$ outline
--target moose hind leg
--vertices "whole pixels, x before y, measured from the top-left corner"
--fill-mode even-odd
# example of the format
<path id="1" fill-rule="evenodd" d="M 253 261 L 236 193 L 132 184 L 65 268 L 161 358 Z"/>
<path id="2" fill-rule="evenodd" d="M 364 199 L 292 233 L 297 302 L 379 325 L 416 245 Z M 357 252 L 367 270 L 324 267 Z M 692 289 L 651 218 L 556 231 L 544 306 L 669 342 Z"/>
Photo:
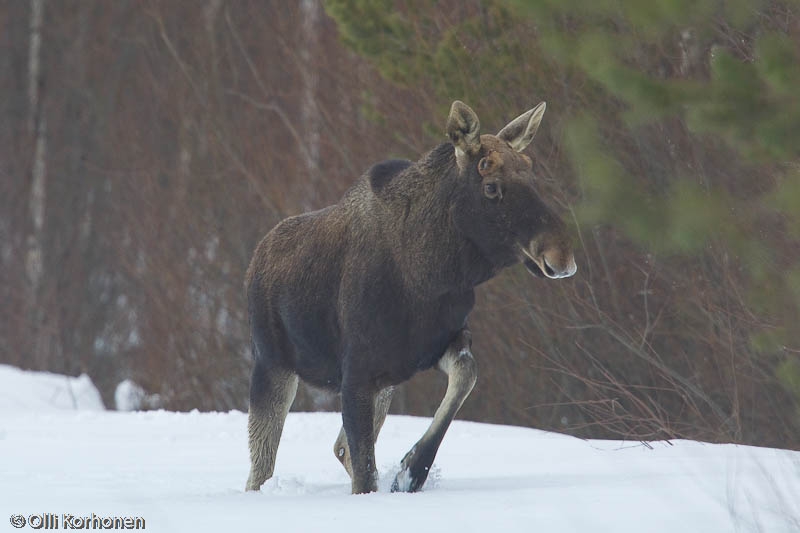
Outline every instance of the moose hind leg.
<path id="1" fill-rule="evenodd" d="M 295 396 L 298 384 L 298 376 L 282 369 L 267 368 L 257 362 L 253 370 L 251 381 L 248 426 L 251 468 L 246 487 L 248 491 L 259 490 L 263 483 L 273 475 L 277 450 L 286 417 Z"/>
<path id="2" fill-rule="evenodd" d="M 449 346 L 436 367 L 448 376 L 448 383 L 445 395 L 435 414 L 431 424 L 425 433 L 406 455 L 401 462 L 401 468 L 392 485 L 391 492 L 416 492 L 422 487 L 427 478 L 431 466 L 445 433 L 456 414 L 474 386 L 477 376 L 477 365 L 470 350 L 471 338 L 469 331 L 465 329 Z"/>
<path id="3" fill-rule="evenodd" d="M 373 425 L 373 445 L 377 439 L 390 407 L 394 389 L 393 387 L 387 387 L 379 392 L 375 399 Z M 342 427 L 338 436 L 334 444 L 334 453 L 338 459 L 342 464 L 351 478 L 353 477 L 350 452 L 344 427 Z"/>

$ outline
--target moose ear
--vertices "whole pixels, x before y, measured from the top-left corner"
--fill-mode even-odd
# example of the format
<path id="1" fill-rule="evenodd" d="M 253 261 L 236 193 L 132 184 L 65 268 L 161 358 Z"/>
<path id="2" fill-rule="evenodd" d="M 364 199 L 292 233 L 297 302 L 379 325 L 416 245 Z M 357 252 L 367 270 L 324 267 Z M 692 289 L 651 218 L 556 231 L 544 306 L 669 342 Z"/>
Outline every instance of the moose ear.
<path id="1" fill-rule="evenodd" d="M 502 129 L 497 135 L 497 137 L 508 142 L 515 151 L 520 152 L 526 148 L 532 140 L 539 126 L 546 108 L 546 102 L 541 102 L 535 107 L 513 120 Z"/>
<path id="2" fill-rule="evenodd" d="M 446 133 L 455 147 L 457 161 L 461 167 L 465 155 L 475 155 L 480 149 L 480 125 L 479 120 L 474 111 L 461 101 L 456 100 L 452 104 L 446 127 Z"/>

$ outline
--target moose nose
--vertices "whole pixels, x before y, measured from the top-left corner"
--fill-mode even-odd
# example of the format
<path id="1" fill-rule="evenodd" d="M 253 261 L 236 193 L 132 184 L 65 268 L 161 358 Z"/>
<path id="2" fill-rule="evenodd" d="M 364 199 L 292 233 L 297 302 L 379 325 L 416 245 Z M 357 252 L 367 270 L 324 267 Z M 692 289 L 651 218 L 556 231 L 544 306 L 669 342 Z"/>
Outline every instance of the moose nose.
<path id="1" fill-rule="evenodd" d="M 531 273 L 539 277 L 546 277 L 552 279 L 558 279 L 573 276 L 577 270 L 577 266 L 574 258 L 574 254 L 569 249 L 565 250 L 561 247 L 549 247 L 543 252 L 537 251 L 538 246 L 534 243 L 527 249 L 521 246 L 520 248 L 523 255 L 523 262 Z"/>
<path id="2" fill-rule="evenodd" d="M 543 258 L 544 272 L 547 277 L 554 279 L 564 278 L 573 276 L 577 270 L 577 266 L 573 255 L 570 255 L 568 259 L 562 267 L 559 267 L 551 264 L 546 255 Z"/>

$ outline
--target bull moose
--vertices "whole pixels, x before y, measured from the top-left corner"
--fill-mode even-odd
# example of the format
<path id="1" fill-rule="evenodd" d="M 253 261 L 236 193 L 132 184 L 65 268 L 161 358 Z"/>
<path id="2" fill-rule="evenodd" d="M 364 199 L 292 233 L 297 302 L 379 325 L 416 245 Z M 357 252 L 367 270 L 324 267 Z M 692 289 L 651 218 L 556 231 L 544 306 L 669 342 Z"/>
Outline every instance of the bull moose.
<path id="1" fill-rule="evenodd" d="M 566 225 L 537 194 L 530 158 L 522 153 L 534 137 L 546 108 L 544 101 L 518 117 L 494 135 L 481 135 L 478 116 L 465 103 L 454 101 L 445 127 L 450 141 L 439 145 L 416 161 L 390 160 L 373 165 L 334 206 L 284 219 L 259 242 L 245 277 L 254 364 L 251 380 L 248 428 L 251 469 L 245 489 L 257 491 L 272 474 L 284 422 L 297 390 L 298 379 L 341 394 L 343 426 L 334 445 L 334 453 L 351 477 L 353 494 L 378 490 L 374 445 L 389 408 L 394 387 L 421 371 L 435 366 L 448 376 L 446 393 L 427 431 L 403 458 L 391 491 L 418 491 L 424 483 L 446 430 L 475 384 L 477 373 L 467 319 L 475 301 L 474 288 L 520 261 L 535 276 L 554 279 L 572 276 L 577 270 Z"/>

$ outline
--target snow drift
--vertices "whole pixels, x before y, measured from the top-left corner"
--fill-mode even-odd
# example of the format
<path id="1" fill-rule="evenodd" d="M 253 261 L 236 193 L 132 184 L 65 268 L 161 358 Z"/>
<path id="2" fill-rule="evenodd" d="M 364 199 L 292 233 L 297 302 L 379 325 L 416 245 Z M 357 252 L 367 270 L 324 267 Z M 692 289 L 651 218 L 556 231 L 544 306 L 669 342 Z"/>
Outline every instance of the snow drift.
<path id="1" fill-rule="evenodd" d="M 86 410 L 103 410 L 104 406 L 99 393 L 89 377 L 83 373 L 78 378 L 44 372 L 24 371 L 8 365 L 0 365 L 0 412 L 7 411 L 35 411 Z"/>

